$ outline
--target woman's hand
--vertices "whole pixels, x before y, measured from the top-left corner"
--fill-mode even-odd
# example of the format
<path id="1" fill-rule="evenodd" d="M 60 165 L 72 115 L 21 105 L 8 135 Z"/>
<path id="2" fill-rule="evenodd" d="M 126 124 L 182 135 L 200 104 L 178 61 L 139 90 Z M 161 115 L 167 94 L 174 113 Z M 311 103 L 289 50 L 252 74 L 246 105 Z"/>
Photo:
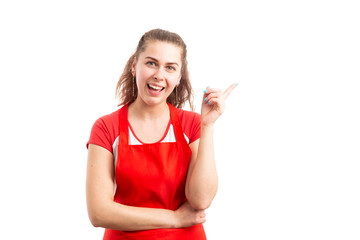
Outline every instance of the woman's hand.
<path id="1" fill-rule="evenodd" d="M 225 107 L 225 101 L 232 91 L 237 85 L 238 84 L 234 83 L 228 89 L 223 92 L 221 90 L 212 88 L 208 88 L 204 91 L 203 102 L 201 110 L 201 116 L 202 124 L 205 125 L 210 125 L 215 123 L 215 122 L 218 118 L 224 111 Z"/>
<path id="2" fill-rule="evenodd" d="M 176 224 L 175 225 L 176 228 L 180 228 L 189 227 L 198 224 L 203 223 L 206 221 L 205 216 L 205 211 L 203 210 L 196 210 L 192 208 L 188 202 L 186 202 L 182 205 L 174 212 Z"/>

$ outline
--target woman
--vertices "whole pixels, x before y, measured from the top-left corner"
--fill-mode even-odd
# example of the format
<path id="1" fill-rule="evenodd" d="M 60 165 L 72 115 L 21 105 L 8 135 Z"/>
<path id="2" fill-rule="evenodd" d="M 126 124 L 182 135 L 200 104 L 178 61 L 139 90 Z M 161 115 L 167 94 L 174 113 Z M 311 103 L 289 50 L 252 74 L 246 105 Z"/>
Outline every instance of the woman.
<path id="1" fill-rule="evenodd" d="M 187 100 L 191 107 L 192 90 L 188 75 L 185 43 L 177 34 L 158 29 L 143 34 L 135 53 L 131 56 L 117 85 L 117 90 L 122 108 L 97 120 L 93 126 L 88 144 L 87 190 L 87 202 L 89 218 L 94 226 L 106 228 L 103 239 L 195 239 L 207 239 L 202 225 L 205 221 L 205 209 L 209 207 L 217 191 L 217 176 L 214 156 L 213 135 L 214 123 L 224 110 L 224 101 L 237 84 L 232 85 L 224 92 L 208 87 L 204 92 L 201 115 L 180 109 Z"/>

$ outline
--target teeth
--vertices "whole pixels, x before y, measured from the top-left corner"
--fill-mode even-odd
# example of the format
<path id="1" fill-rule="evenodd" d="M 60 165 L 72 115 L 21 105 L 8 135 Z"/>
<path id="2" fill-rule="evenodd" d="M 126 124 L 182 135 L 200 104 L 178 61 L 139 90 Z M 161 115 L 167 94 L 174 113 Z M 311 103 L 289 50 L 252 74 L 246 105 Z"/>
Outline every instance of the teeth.
<path id="1" fill-rule="evenodd" d="M 149 85 L 150 87 L 156 90 L 162 90 L 163 88 L 164 87 L 160 87 L 150 84 Z"/>

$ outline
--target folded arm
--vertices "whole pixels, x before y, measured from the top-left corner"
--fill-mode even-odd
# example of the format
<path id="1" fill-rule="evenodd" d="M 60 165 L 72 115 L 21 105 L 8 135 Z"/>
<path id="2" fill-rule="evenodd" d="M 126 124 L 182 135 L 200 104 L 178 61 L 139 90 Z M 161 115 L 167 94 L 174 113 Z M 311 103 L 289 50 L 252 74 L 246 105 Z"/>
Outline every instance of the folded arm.
<path id="1" fill-rule="evenodd" d="M 163 228 L 177 228 L 191 226 L 205 221 L 205 215 L 203 211 L 194 210 L 187 202 L 178 209 L 175 211 L 165 209 L 145 208 L 128 206 L 114 202 L 113 198 L 114 194 L 114 170 L 113 155 L 106 149 L 97 145 L 89 144 L 86 186 L 86 194 L 88 213 L 92 226 L 125 231 L 145 230 Z"/>

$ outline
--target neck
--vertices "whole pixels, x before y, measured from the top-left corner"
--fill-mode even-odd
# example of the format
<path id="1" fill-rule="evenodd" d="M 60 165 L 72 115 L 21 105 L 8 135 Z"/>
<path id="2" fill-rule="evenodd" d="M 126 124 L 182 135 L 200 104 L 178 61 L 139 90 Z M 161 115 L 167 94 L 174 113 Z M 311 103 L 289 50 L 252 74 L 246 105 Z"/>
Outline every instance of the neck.
<path id="1" fill-rule="evenodd" d="M 143 119 L 155 119 L 160 117 L 164 115 L 164 113 L 169 114 L 169 111 L 168 106 L 166 102 L 159 104 L 153 105 L 149 105 L 144 102 L 138 97 L 133 103 L 129 105 L 129 110 L 135 115 Z"/>

